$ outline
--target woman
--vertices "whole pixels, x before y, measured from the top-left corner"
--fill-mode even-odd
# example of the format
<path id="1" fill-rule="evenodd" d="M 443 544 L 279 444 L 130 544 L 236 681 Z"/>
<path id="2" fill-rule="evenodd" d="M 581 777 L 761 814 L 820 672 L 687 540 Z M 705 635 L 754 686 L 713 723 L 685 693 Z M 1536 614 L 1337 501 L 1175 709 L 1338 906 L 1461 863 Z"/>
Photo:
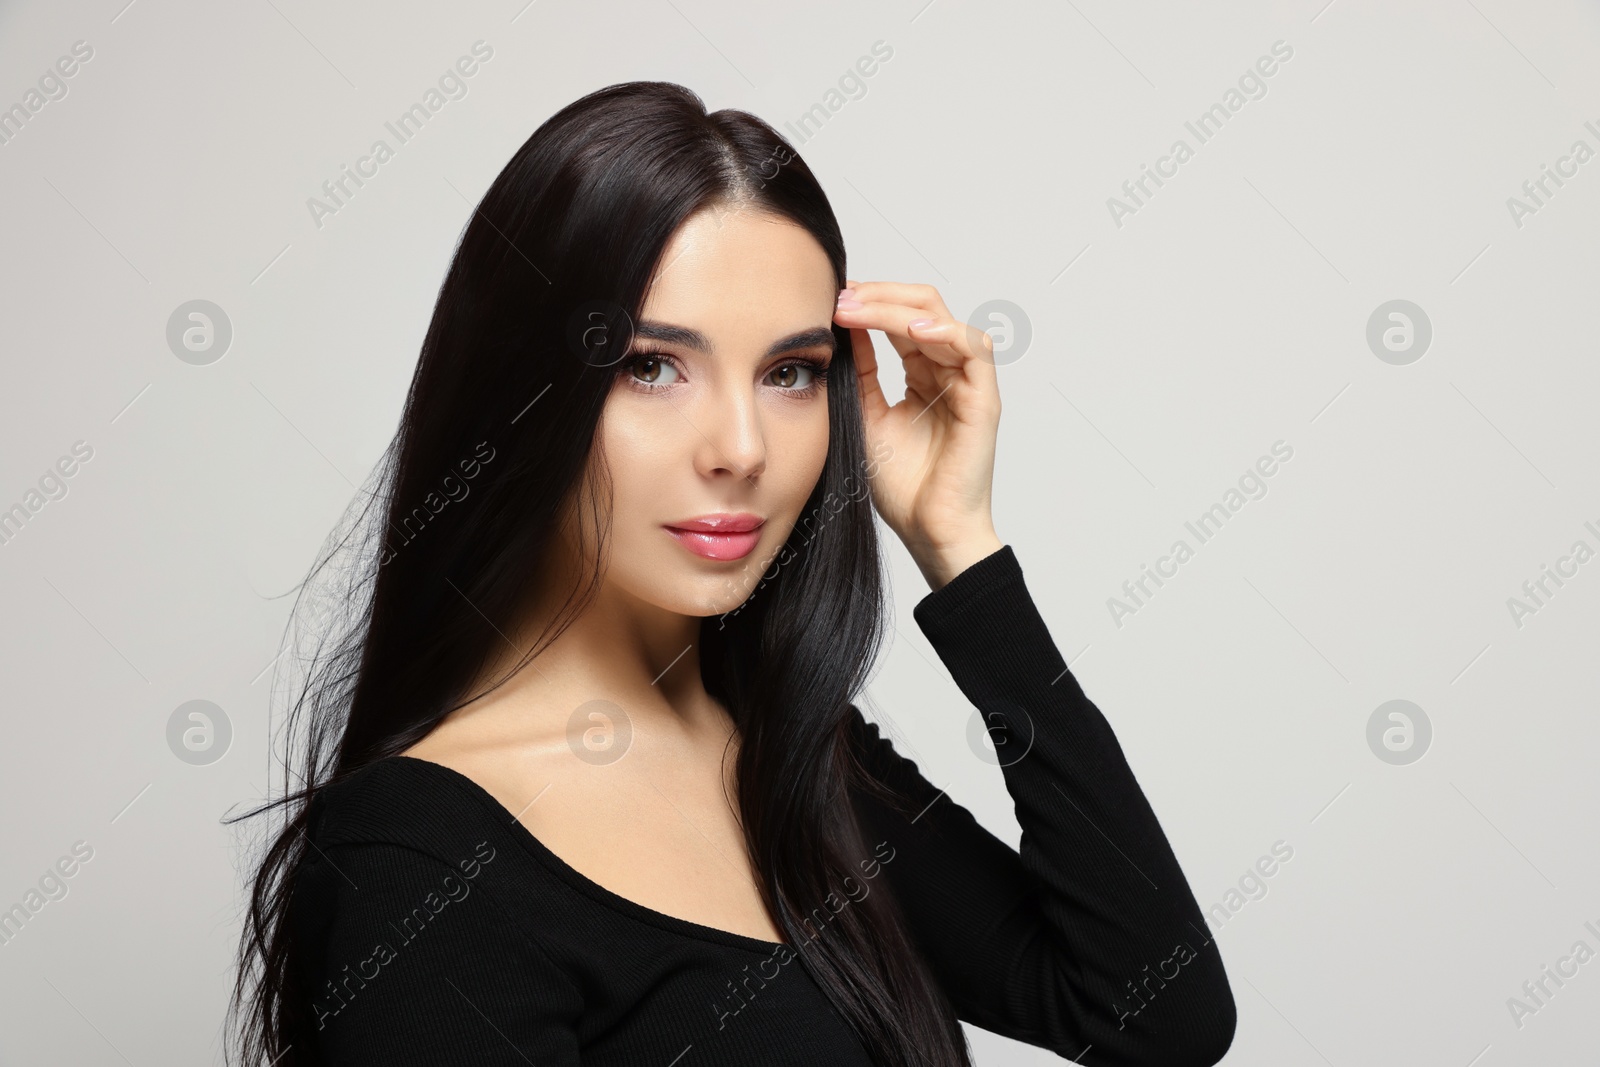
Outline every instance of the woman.
<path id="1" fill-rule="evenodd" d="M 257 873 L 236 991 L 246 1062 L 279 1064 L 968 1064 L 960 1019 L 1088 1064 L 1213 1064 L 1230 1044 L 1236 1015 L 1221 960 L 1173 854 L 1108 725 L 1068 671 L 990 517 L 991 476 L 1000 405 L 991 345 L 923 285 L 847 282 L 841 233 L 815 177 L 770 126 L 667 83 L 627 83 L 589 94 L 545 122 L 497 177 L 465 232 L 443 286 L 373 507 L 380 547 L 351 532 L 334 541 L 357 561 L 350 633 L 317 654 L 292 722 L 304 743 L 302 786 L 280 801 L 289 816 Z M 873 507 L 909 550 L 930 586 L 915 620 L 992 731 L 1025 834 L 1020 856 L 927 781 L 852 704 L 875 659 L 884 609 Z M 906 368 L 906 399 L 886 404 L 868 330 L 885 332 Z M 933 708 L 951 730 L 964 730 L 967 709 Z"/>

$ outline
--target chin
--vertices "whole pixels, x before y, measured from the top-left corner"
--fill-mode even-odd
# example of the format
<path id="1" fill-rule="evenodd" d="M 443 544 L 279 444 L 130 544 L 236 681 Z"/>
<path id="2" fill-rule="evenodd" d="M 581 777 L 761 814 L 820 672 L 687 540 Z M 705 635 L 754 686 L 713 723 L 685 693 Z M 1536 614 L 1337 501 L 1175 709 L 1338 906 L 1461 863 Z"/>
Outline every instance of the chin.
<path id="1" fill-rule="evenodd" d="M 755 551 L 737 561 L 716 562 L 698 558 L 680 550 L 678 560 L 669 557 L 642 578 L 639 589 L 644 598 L 667 610 L 693 617 L 711 617 L 735 612 L 749 597 L 760 582 L 765 569 L 761 567 L 762 557 Z"/>
<path id="2" fill-rule="evenodd" d="M 692 562 L 684 569 L 682 584 L 678 586 L 680 606 L 676 609 L 684 614 L 704 617 L 717 616 L 735 612 L 749 597 L 762 575 L 754 570 L 753 554 L 734 564 L 722 564 L 720 574 L 697 566 Z"/>

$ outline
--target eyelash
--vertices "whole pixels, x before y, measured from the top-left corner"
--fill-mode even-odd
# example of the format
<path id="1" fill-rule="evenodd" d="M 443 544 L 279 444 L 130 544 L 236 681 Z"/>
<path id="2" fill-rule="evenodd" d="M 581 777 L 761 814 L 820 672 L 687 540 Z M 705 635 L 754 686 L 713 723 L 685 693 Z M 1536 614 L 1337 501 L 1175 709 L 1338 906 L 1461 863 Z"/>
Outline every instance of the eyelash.
<path id="1" fill-rule="evenodd" d="M 626 380 L 630 386 L 644 393 L 659 392 L 672 386 L 645 382 L 633 377 L 630 372 L 641 363 L 652 360 L 663 362 L 673 366 L 682 375 L 682 368 L 675 357 L 661 350 L 643 348 L 632 351 L 618 366 L 618 375 Z M 774 365 L 772 371 L 791 366 L 805 368 L 811 372 L 813 382 L 802 388 L 789 388 L 777 387 L 779 391 L 798 399 L 806 399 L 820 392 L 828 378 L 830 365 L 810 359 L 790 359 Z"/>

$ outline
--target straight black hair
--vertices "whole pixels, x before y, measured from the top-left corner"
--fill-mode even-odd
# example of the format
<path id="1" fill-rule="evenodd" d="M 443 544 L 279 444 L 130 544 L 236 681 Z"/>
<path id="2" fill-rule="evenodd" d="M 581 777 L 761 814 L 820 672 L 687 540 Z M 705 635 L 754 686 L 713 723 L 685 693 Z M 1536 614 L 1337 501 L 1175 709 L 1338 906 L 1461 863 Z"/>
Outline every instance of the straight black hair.
<path id="1" fill-rule="evenodd" d="M 497 630 L 537 582 L 568 495 L 580 499 L 597 426 L 661 253 L 678 227 L 698 211 L 742 206 L 783 217 L 812 233 L 845 285 L 845 250 L 838 224 L 818 181 L 786 140 L 757 117 L 731 108 L 709 113 L 696 93 L 670 82 L 628 82 L 598 90 L 561 109 L 525 142 L 492 183 L 466 227 L 442 284 L 395 437 L 297 593 L 288 670 L 298 671 L 284 719 L 283 793 L 230 822 L 278 809 L 282 828 L 265 836 L 239 944 L 228 1044 L 244 1064 L 313 1064 L 315 1027 L 289 912 L 296 875 L 307 850 L 308 807 L 320 789 L 417 742 L 447 714 L 483 694 L 467 692 L 502 639 Z M 848 799 L 853 787 L 879 792 L 851 754 L 851 701 L 865 684 L 882 641 L 884 608 L 879 544 L 869 496 L 843 488 L 859 482 L 868 465 L 848 330 L 834 325 L 837 353 L 827 393 L 830 435 L 825 467 L 803 512 L 827 521 L 797 524 L 780 559 L 739 611 L 701 621 L 701 671 L 705 688 L 731 714 L 740 736 L 737 792 L 748 849 L 769 909 L 805 966 L 878 1064 L 965 1067 L 970 1061 L 959 1021 L 916 948 L 890 892 L 871 893 L 834 915 L 821 937 L 808 919 L 869 857 Z M 555 639 L 586 607 L 604 576 L 570 576 L 571 594 L 543 638 L 496 686 Z"/>

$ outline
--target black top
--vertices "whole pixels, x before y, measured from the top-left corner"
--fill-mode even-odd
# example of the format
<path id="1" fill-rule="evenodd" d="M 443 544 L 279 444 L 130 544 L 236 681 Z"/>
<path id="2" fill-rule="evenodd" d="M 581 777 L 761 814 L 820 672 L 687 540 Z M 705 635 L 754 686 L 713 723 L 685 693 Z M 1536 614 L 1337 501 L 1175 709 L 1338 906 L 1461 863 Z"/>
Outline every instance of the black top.
<path id="1" fill-rule="evenodd" d="M 599 886 L 560 859 L 471 778 L 429 761 L 391 756 L 322 791 L 313 805 L 310 854 L 296 884 L 293 923 L 313 992 L 322 1055 L 338 1066 L 471 1064 L 480 1067 L 751 1064 L 867 1067 L 865 1050 L 789 946 L 718 930 L 654 911 Z M 1088 1064 L 1211 1065 L 1223 1056 L 1235 1031 L 1235 1007 L 1222 962 L 1183 873 L 1105 718 L 1070 674 L 1027 590 L 1011 546 L 1005 546 L 921 600 L 913 616 L 965 695 L 990 722 L 1023 835 L 1019 855 L 932 784 L 853 708 L 854 736 L 870 772 L 915 798 L 910 818 L 859 792 L 852 800 L 882 863 L 862 876 L 886 882 L 940 985 L 966 1022 Z M 967 731 L 966 708 L 935 708 L 949 731 Z"/>

